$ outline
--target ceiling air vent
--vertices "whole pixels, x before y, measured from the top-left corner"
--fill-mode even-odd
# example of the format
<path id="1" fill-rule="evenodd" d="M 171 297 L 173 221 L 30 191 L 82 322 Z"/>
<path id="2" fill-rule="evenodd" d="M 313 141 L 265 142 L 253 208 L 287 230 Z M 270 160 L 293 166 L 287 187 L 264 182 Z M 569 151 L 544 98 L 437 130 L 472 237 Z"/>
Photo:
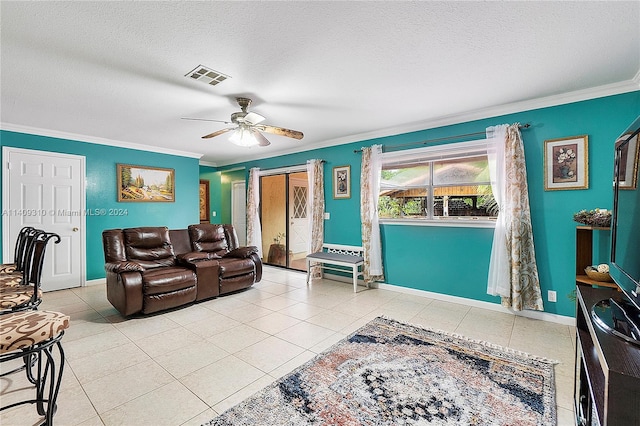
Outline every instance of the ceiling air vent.
<path id="1" fill-rule="evenodd" d="M 185 75 L 185 76 L 205 83 L 214 86 L 225 80 L 230 77 L 219 72 L 202 65 L 199 65 L 191 71 Z"/>

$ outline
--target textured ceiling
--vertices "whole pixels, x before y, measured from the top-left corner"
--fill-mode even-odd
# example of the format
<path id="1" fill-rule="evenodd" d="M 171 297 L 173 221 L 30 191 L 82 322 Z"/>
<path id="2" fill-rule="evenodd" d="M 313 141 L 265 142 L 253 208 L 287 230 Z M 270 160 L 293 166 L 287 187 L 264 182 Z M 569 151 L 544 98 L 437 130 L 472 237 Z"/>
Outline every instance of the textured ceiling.
<path id="1" fill-rule="evenodd" d="M 477 118 L 490 111 L 510 112 L 520 105 L 535 105 L 535 100 L 569 98 L 567 94 L 623 92 L 640 88 L 640 2 L 122 2 L 0 2 L 1 23 L 1 101 L 0 120 L 4 129 L 37 129 L 48 134 L 76 135 L 79 139 L 126 146 L 144 145 L 167 151 L 202 154 L 202 160 L 219 165 L 423 128 L 460 117 Z M 231 144 L 226 135 L 204 141 L 201 136 L 229 126 L 222 123 L 180 120 L 185 117 L 225 120 L 238 109 L 234 99 L 240 94 L 255 99 L 251 109 L 267 118 L 264 123 L 304 131 L 303 141 L 267 135 L 273 144 L 264 148 L 240 148 Z M 201 63 L 232 77 L 216 86 L 209 86 L 183 76 Z"/>

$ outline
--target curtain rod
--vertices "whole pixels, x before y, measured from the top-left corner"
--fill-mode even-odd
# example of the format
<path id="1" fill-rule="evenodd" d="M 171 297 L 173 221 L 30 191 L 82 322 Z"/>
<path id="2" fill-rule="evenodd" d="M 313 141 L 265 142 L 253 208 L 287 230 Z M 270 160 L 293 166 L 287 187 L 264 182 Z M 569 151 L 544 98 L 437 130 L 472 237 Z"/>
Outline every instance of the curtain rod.
<path id="1" fill-rule="evenodd" d="M 394 149 L 399 148 L 416 145 L 425 145 L 430 143 L 448 140 L 482 135 L 486 135 L 486 131 L 482 131 L 480 132 L 476 132 L 445 137 L 415 142 L 413 142 L 397 145 L 389 146 L 390 149 Z M 527 123 L 523 125 L 519 125 L 519 129 L 528 129 L 532 124 Z M 358 153 L 362 152 L 362 149 L 354 150 L 354 153 Z"/>
<path id="2" fill-rule="evenodd" d="M 306 162 L 302 164 L 291 165 L 279 167 L 270 169 L 259 169 L 259 176 L 264 176 L 294 172 L 300 172 L 306 170 Z M 326 160 L 320 160 L 321 163 L 326 163 Z"/>

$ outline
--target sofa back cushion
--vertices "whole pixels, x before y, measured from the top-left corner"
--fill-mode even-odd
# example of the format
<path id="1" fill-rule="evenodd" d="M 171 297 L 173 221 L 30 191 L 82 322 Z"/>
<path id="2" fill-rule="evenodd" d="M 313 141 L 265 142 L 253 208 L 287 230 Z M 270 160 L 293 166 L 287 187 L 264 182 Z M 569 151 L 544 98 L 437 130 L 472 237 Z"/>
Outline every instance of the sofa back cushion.
<path id="1" fill-rule="evenodd" d="M 175 230 L 169 230 L 169 235 L 176 257 L 182 254 L 188 253 L 193 251 L 192 249 L 188 231 L 187 229 L 179 229 Z"/>
<path id="2" fill-rule="evenodd" d="M 169 230 L 165 227 L 140 227 L 124 229 L 124 246 L 128 261 L 134 261 L 142 266 L 146 269 L 151 269 L 159 267 L 172 266 L 175 264 L 175 253 L 169 237 Z"/>
<path id="3" fill-rule="evenodd" d="M 188 226 L 189 235 L 191 240 L 192 247 L 194 251 L 202 251 L 212 253 L 218 256 L 224 256 L 229 250 L 229 246 L 223 225 L 215 224 L 197 224 Z"/>

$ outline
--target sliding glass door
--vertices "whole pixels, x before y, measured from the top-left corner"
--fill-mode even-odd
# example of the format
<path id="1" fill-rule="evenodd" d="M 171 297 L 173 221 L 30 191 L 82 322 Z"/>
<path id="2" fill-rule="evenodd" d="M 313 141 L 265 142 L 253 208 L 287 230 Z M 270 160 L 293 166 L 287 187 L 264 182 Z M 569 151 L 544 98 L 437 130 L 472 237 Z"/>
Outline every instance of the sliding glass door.
<path id="1" fill-rule="evenodd" d="M 307 266 L 305 261 L 310 233 L 307 215 L 308 181 L 306 172 L 296 172 L 261 176 L 260 181 L 262 239 L 265 264 L 298 270 L 305 271 Z"/>

